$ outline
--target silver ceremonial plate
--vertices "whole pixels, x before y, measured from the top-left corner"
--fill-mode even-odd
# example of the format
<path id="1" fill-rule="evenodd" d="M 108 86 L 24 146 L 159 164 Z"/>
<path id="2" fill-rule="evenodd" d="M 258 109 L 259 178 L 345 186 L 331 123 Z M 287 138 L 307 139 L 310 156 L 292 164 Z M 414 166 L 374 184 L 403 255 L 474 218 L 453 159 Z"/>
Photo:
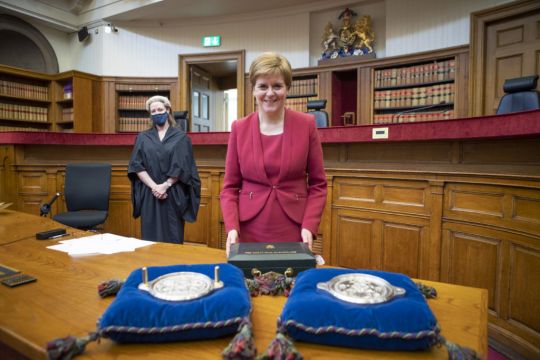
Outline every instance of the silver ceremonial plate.
<path id="1" fill-rule="evenodd" d="M 186 301 L 200 298 L 208 294 L 213 291 L 223 287 L 223 283 L 219 281 L 215 281 L 209 277 L 203 274 L 194 272 L 176 272 L 163 275 L 149 282 L 139 284 L 139 289 L 147 291 L 152 295 L 157 298 L 170 301 Z"/>
<path id="2" fill-rule="evenodd" d="M 350 274 L 345 274 L 336 276 L 327 282 L 321 282 L 317 284 L 317 288 L 326 291 L 337 298 L 351 303 L 362 304 L 376 304 L 386 302 L 397 296 L 404 295 L 406 291 L 402 288 L 393 286 L 385 280 L 379 277 L 371 275 L 359 273 L 354 273 Z"/>

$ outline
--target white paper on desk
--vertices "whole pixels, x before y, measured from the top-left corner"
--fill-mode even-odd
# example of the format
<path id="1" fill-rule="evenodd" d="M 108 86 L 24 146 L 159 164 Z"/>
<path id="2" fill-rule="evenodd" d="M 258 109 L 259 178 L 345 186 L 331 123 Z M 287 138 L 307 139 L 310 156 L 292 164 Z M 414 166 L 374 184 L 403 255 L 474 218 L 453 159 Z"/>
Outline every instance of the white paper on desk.
<path id="1" fill-rule="evenodd" d="M 83 256 L 101 254 L 112 254 L 121 252 L 134 251 L 135 249 L 153 244 L 155 242 L 141 240 L 129 237 L 125 237 L 108 233 L 103 234 L 99 234 L 86 237 L 68 240 L 62 240 L 59 244 L 50 246 L 47 248 L 54 250 L 66 252 L 71 256 Z"/>

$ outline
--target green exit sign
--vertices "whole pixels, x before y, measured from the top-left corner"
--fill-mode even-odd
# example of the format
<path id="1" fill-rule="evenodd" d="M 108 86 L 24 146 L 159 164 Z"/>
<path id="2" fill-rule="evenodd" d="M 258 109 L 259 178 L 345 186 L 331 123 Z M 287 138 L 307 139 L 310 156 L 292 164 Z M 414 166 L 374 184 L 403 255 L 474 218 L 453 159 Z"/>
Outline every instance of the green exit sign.
<path id="1" fill-rule="evenodd" d="M 206 36 L 202 38 L 202 45 L 205 47 L 216 47 L 221 45 L 221 36 Z"/>

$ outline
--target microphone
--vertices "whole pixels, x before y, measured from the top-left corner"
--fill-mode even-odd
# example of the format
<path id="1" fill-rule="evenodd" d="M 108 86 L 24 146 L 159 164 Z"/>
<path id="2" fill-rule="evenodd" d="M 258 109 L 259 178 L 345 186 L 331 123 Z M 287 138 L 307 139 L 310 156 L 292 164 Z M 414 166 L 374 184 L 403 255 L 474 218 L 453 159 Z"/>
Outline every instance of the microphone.
<path id="1" fill-rule="evenodd" d="M 52 204 L 54 203 L 61 194 L 60 192 L 57 192 L 51 199 L 48 203 L 44 204 L 40 207 L 40 216 L 44 216 L 48 215 L 51 209 Z"/>
<path id="2" fill-rule="evenodd" d="M 419 111 L 425 110 L 442 106 L 447 104 L 447 102 L 446 101 L 442 101 L 442 102 L 421 107 L 419 107 L 402 111 L 397 113 L 392 116 L 392 123 L 396 123 L 399 121 L 399 117 L 404 114 L 409 113 L 413 113 Z"/>

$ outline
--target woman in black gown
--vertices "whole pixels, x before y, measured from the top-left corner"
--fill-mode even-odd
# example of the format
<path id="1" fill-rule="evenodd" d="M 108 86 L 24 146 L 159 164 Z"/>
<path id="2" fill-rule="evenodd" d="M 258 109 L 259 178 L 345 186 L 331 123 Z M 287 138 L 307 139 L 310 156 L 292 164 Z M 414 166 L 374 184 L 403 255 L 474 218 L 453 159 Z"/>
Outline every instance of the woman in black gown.
<path id="1" fill-rule="evenodd" d="M 149 129 L 140 133 L 137 137 L 128 167 L 128 175 L 132 184 L 133 217 L 137 218 L 141 216 L 142 239 L 153 241 L 176 243 L 184 243 L 184 221 L 195 222 L 200 202 L 200 180 L 193 156 L 191 141 L 185 133 L 176 127 L 172 114 L 170 102 L 165 96 L 154 96 L 146 101 L 146 108 L 150 114 L 152 125 Z"/>

